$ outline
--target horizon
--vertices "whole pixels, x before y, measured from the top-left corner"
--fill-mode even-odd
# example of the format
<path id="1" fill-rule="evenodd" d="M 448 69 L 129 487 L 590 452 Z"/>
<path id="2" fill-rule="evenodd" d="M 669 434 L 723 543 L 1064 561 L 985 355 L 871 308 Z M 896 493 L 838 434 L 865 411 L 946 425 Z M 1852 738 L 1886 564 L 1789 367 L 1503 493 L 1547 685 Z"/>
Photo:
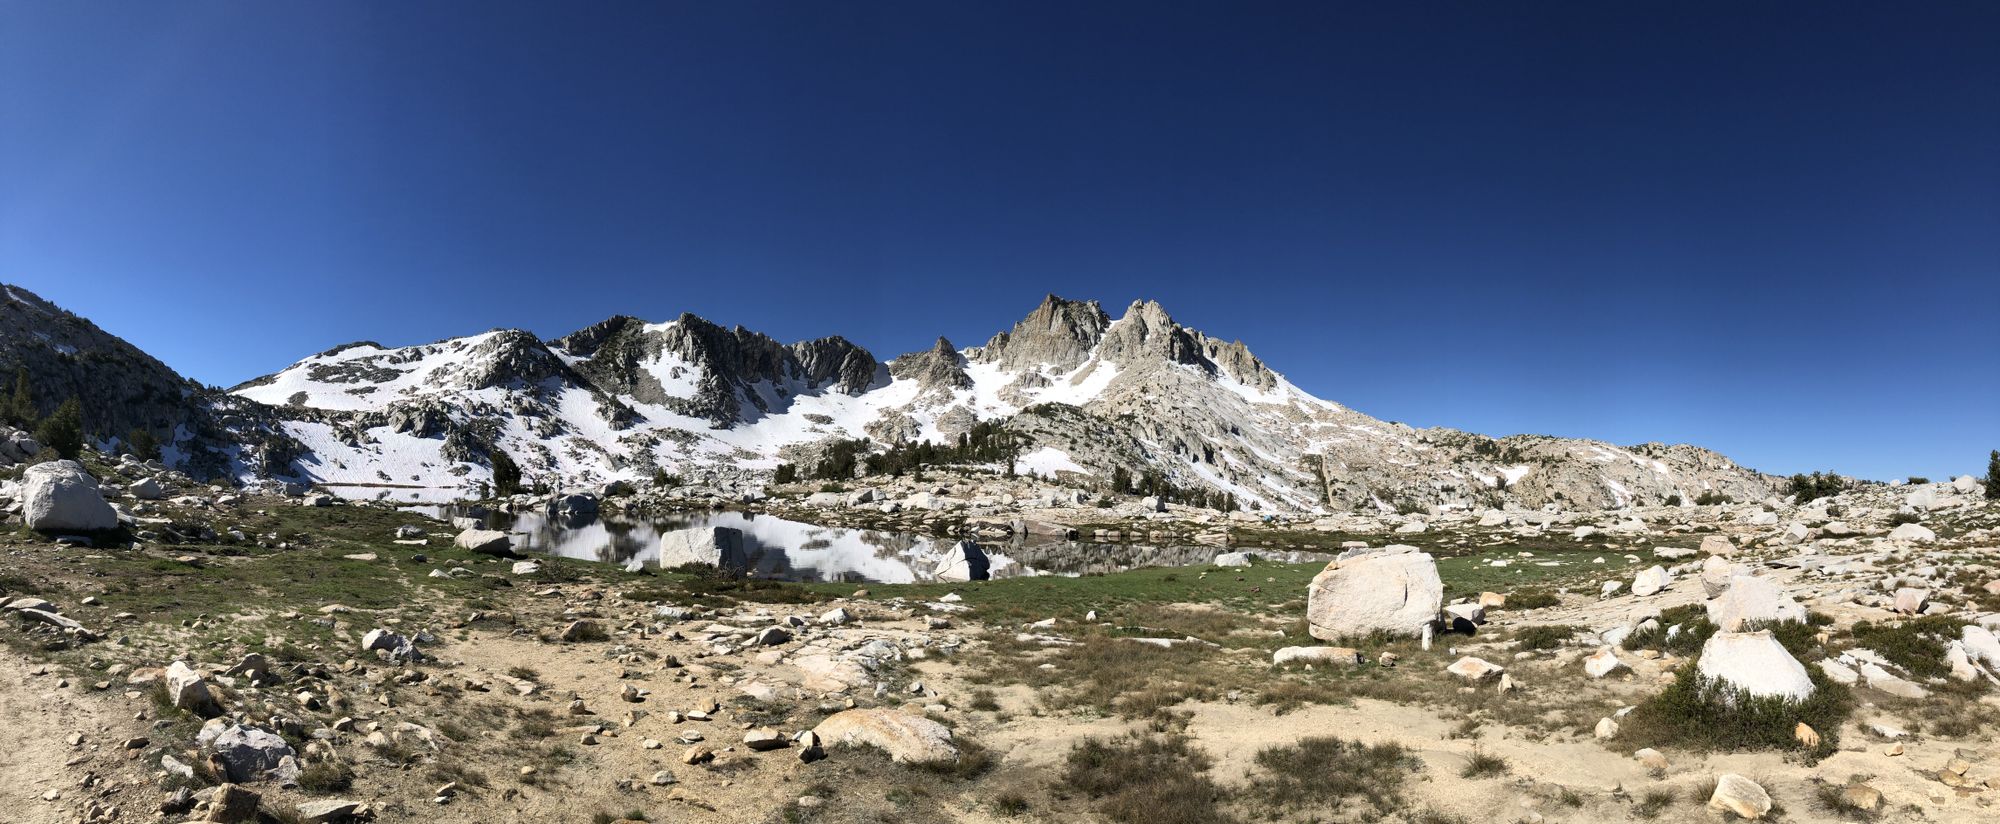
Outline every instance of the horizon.
<path id="1" fill-rule="evenodd" d="M 1218 5 L 946 8 L 922 4 L 679 6 L 558 12 L 525 5 L 263 7 L 197 3 L 136 9 L 8 4 L 0 38 L 0 172 L 0 274 L 207 384 L 233 386 L 352 340 L 402 347 L 504 327 L 552 339 L 621 313 L 660 323 L 687 312 L 790 342 L 839 334 L 885 361 L 944 337 L 964 349 L 1012 326 L 1047 292 L 1117 308 L 1155 299 L 1182 325 L 1241 342 L 1304 391 L 1384 420 L 1475 432 L 1695 444 L 1772 475 L 1825 470 L 1879 480 L 1976 474 L 2000 439 L 2000 337 L 1991 333 L 2000 284 L 2000 56 L 1984 35 L 2000 26 L 2000 7 L 1873 9 L 1802 19 L 1777 8 L 1428 7 L 1392 9 L 1276 4 L 1253 16 Z"/>

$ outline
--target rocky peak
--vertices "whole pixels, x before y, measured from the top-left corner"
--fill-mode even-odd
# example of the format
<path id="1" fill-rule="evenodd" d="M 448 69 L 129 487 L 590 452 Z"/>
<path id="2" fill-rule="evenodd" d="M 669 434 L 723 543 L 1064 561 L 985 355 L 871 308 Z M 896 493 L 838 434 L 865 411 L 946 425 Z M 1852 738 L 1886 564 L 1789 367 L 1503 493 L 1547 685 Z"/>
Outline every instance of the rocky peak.
<path id="1" fill-rule="evenodd" d="M 964 369 L 966 361 L 946 337 L 940 336 L 931 349 L 901 356 L 891 364 L 891 373 L 898 379 L 917 381 L 924 395 L 939 391 L 972 388 L 973 382 Z"/>
<path id="2" fill-rule="evenodd" d="M 980 361 L 995 363 L 1010 371 L 1022 371 L 1048 364 L 1058 373 L 1074 370 L 1088 360 L 1111 321 L 1096 301 L 1069 301 L 1050 294 L 1029 315 L 1006 332 L 996 335 L 978 353 Z"/>

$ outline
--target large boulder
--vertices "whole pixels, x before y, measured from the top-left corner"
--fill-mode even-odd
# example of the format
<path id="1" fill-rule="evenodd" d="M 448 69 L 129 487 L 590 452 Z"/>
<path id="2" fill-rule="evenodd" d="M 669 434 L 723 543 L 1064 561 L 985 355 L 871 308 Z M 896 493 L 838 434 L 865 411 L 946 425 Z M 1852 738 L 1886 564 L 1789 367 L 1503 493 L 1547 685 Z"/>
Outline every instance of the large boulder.
<path id="1" fill-rule="evenodd" d="M 1781 590 L 1775 583 L 1765 578 L 1749 575 L 1737 575 L 1730 578 L 1728 588 L 1718 597 L 1706 603 L 1706 610 L 1709 620 L 1724 631 L 1735 632 L 1751 621 L 1804 622 L 1807 617 L 1806 608 Z"/>
<path id="2" fill-rule="evenodd" d="M 1811 696 L 1814 686 L 1804 666 L 1798 662 L 1767 629 L 1753 632 L 1717 632 L 1704 645 L 1697 668 L 1697 673 L 1705 678 L 1714 679 L 1754 696 L 1780 696 L 1801 701 Z"/>
<path id="3" fill-rule="evenodd" d="M 937 579 L 959 581 L 986 580 L 990 577 L 990 560 L 977 543 L 969 540 L 961 540 L 943 550 L 934 564 L 933 574 Z"/>
<path id="4" fill-rule="evenodd" d="M 458 547 L 472 552 L 500 556 L 511 556 L 511 541 L 507 533 L 495 530 L 473 528 L 465 530 L 455 537 L 454 544 Z"/>
<path id="5" fill-rule="evenodd" d="M 659 564 L 663 570 L 689 564 L 703 564 L 734 571 L 746 570 L 749 566 L 749 559 L 744 547 L 742 531 L 728 527 L 693 527 L 663 534 L 660 539 Z"/>
<path id="6" fill-rule="evenodd" d="M 1636 576 L 1632 586 L 1632 592 L 1638 596 L 1647 596 L 1655 594 L 1667 588 L 1671 581 L 1671 576 L 1664 567 L 1656 565 L 1643 571 Z"/>
<path id="7" fill-rule="evenodd" d="M 28 467 L 22 478 L 21 489 L 24 522 L 29 528 L 44 531 L 76 530 L 83 531 L 114 529 L 118 523 L 117 513 L 104 499 L 95 479 L 75 461 L 59 460 Z"/>
<path id="8" fill-rule="evenodd" d="M 926 717 L 885 709 L 849 709 L 823 720 L 812 732 L 820 738 L 835 745 L 867 745 L 882 749 L 895 763 L 936 763 L 954 761 L 959 753 L 952 742 L 950 729 Z"/>
<path id="9" fill-rule="evenodd" d="M 1307 614 L 1310 635 L 1320 640 L 1335 640 L 1365 636 L 1378 632 L 1394 636 L 1416 637 L 1436 622 L 1443 603 L 1443 587 L 1433 557 L 1410 546 L 1393 545 L 1385 549 L 1330 562 L 1309 584 Z"/>
<path id="10" fill-rule="evenodd" d="M 136 498 L 143 500 L 159 500 L 165 496 L 165 491 L 162 485 L 154 478 L 144 478 L 132 483 L 127 490 Z"/>
<path id="11" fill-rule="evenodd" d="M 1916 523 L 1904 523 L 1892 529 L 1888 535 L 1889 539 L 1922 543 L 1930 543 L 1936 541 L 1936 535 L 1931 529 Z"/>

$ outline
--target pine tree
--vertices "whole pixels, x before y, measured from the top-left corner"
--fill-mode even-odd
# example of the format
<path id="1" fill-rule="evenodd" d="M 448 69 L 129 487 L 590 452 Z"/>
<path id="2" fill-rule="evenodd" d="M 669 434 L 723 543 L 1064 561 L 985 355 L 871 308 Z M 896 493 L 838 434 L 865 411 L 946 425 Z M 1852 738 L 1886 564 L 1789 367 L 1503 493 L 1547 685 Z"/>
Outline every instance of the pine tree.
<path id="1" fill-rule="evenodd" d="M 1985 497 L 1990 500 L 2000 500 L 2000 450 L 1995 450 L 1990 453 L 1987 475 L 1985 483 Z"/>
<path id="2" fill-rule="evenodd" d="M 36 431 L 36 438 L 44 447 L 55 450 L 63 459 L 75 460 L 82 454 L 83 437 L 80 401 L 73 396 L 40 424 Z"/>
<path id="3" fill-rule="evenodd" d="M 155 460 L 161 457 L 161 446 L 157 438 L 147 429 L 140 427 L 133 430 L 126 437 L 126 446 L 130 453 L 142 460 Z"/>
<path id="4" fill-rule="evenodd" d="M 508 497 L 520 492 L 522 475 L 519 467 L 504 450 L 496 448 L 491 451 L 491 462 L 495 491 L 499 497 Z"/>
<path id="5" fill-rule="evenodd" d="M 792 464 L 779 464 L 774 473 L 773 482 L 777 484 L 789 484 L 795 482 L 797 477 L 797 472 L 796 467 Z"/>
<path id="6" fill-rule="evenodd" d="M 12 387 L 12 391 L 3 411 L 6 422 L 18 428 L 26 428 L 35 424 L 38 418 L 27 371 L 25 366 L 19 366 Z"/>
<path id="7" fill-rule="evenodd" d="M 1130 492 L 1131 486 L 1131 478 L 1128 470 L 1121 466 L 1113 469 L 1111 480 L 1111 490 L 1116 494 L 1126 494 Z"/>

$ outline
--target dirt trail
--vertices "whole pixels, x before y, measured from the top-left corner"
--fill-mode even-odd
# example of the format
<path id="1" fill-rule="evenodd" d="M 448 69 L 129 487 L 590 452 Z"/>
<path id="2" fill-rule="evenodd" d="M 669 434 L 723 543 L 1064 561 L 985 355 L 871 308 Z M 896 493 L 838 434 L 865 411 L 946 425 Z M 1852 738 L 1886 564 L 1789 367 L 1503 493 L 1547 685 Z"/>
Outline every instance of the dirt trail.
<path id="1" fill-rule="evenodd" d="M 92 763 L 105 756 L 101 748 L 117 746 L 112 739 L 118 713 L 100 696 L 78 694 L 76 685 L 59 689 L 61 676 L 12 652 L 0 656 L 0 729 L 6 732 L 0 743 L 0 818 L 21 824 L 68 821 L 77 817 L 71 812 L 90 792 L 79 786 L 80 779 L 92 769 Z M 74 732 L 83 734 L 83 745 L 72 748 L 67 740 Z M 43 795 L 51 790 L 61 791 L 58 801 L 44 801 Z"/>

